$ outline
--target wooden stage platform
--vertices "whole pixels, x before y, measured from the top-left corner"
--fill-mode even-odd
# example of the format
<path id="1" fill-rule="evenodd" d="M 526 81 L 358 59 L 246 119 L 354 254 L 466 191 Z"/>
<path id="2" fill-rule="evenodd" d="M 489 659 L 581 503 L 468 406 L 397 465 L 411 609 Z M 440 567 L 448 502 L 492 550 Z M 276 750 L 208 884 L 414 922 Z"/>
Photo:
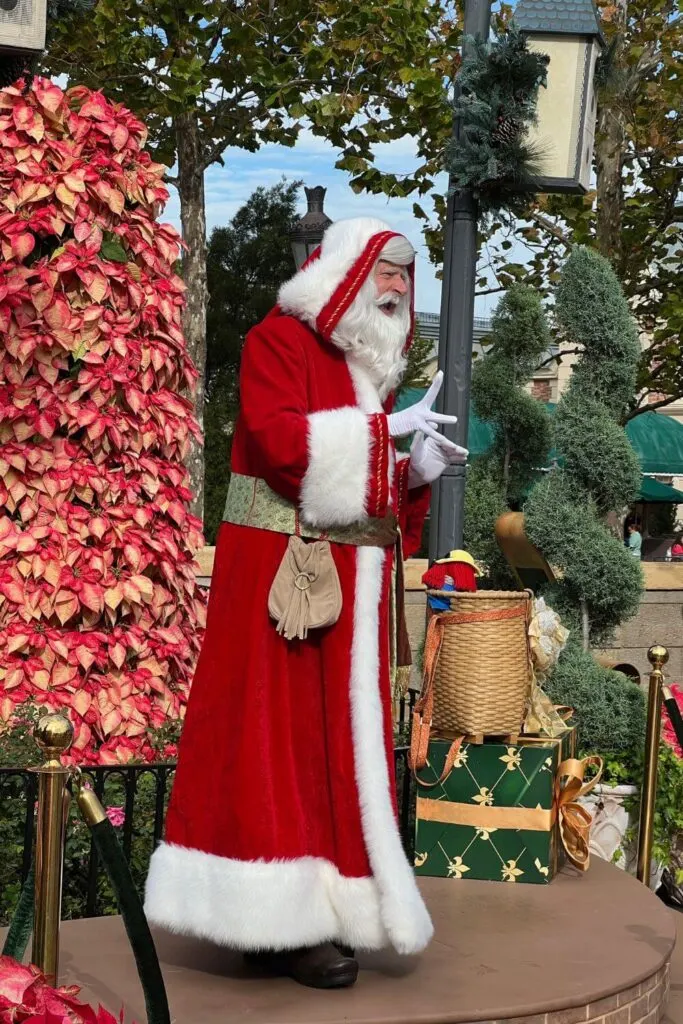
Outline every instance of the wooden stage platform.
<path id="1" fill-rule="evenodd" d="M 646 888 L 611 865 L 595 858 L 586 876 L 566 868 L 550 886 L 433 879 L 419 880 L 435 921 L 436 937 L 423 956 L 409 960 L 388 953 L 362 957 L 360 980 L 354 989 L 327 993 L 304 989 L 287 979 L 264 979 L 246 971 L 240 957 L 208 944 L 158 933 L 157 938 L 174 1024 L 440 1024 L 508 1020 L 512 1024 L 568 1024 L 593 1021 L 603 1024 L 657 1024 L 663 1017 L 668 986 L 668 967 L 675 941 L 675 916 Z M 145 1023 L 144 1005 L 120 919 L 100 918 L 65 923 L 62 932 L 61 982 L 82 984 L 84 997 L 101 1002 L 115 1014 L 125 1003 L 128 1022 Z"/>

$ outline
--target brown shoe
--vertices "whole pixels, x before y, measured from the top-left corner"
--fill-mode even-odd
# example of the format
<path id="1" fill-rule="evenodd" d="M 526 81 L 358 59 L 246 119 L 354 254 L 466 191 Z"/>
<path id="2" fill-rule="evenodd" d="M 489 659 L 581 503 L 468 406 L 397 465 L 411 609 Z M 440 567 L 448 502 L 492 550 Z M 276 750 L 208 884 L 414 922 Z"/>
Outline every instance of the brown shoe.
<path id="1" fill-rule="evenodd" d="M 355 950 L 351 947 L 345 945 L 338 942 L 335 942 L 334 944 L 338 951 L 344 956 L 353 959 L 355 958 Z"/>
<path id="2" fill-rule="evenodd" d="M 272 974 L 289 977 L 305 986 L 320 989 L 332 989 L 350 987 L 356 982 L 359 968 L 357 961 L 351 957 L 344 956 L 333 943 L 329 942 L 312 947 L 288 951 L 248 954 L 244 957 L 251 964 L 266 970 Z"/>

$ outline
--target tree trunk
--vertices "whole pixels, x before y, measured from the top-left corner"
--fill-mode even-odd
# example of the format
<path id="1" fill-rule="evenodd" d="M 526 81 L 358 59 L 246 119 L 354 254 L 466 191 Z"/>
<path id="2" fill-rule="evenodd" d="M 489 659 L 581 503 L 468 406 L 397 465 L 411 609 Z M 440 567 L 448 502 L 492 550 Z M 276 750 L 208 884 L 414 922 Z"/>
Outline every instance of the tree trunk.
<path id="1" fill-rule="evenodd" d="M 610 260 L 618 273 L 621 267 L 622 253 L 623 187 L 622 178 L 623 164 L 627 145 L 626 120 L 623 106 L 625 99 L 619 86 L 619 79 L 623 71 L 622 63 L 627 14 L 627 0 L 617 0 L 613 17 L 617 35 L 613 57 L 614 79 L 603 87 L 599 100 L 596 140 L 597 196 L 597 239 L 599 251 Z"/>
<path id="2" fill-rule="evenodd" d="M 183 326 L 188 352 L 199 374 L 194 395 L 196 417 L 203 431 L 206 357 L 206 321 L 208 296 L 206 263 L 207 253 L 203 159 L 196 112 L 192 111 L 178 115 L 174 123 L 177 145 L 178 169 L 178 187 L 181 214 L 182 236 L 187 248 L 183 254 L 183 277 L 187 290 L 187 302 L 183 317 Z M 186 463 L 190 477 L 190 487 L 193 493 L 192 512 L 203 521 L 204 501 L 204 445 L 192 439 L 190 450 Z"/>

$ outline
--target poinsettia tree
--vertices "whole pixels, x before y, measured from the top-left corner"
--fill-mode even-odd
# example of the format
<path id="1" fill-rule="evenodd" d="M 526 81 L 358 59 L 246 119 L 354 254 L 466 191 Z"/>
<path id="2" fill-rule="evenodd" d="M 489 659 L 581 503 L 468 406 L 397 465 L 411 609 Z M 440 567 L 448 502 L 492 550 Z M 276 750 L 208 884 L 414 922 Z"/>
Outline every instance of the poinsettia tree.
<path id="1" fill-rule="evenodd" d="M 80 988 L 76 986 L 51 987 L 35 966 L 24 966 L 8 956 L 0 956 L 0 1024 L 70 1024 L 117 1024 L 116 1018 L 101 1006 L 96 1010 L 79 1000 Z M 123 1012 L 118 1020 L 123 1022 Z"/>
<path id="2" fill-rule="evenodd" d="M 187 354 L 180 323 L 185 287 L 173 268 L 180 252 L 176 229 L 155 220 L 168 197 L 160 166 L 144 150 L 146 129 L 128 110 L 83 87 L 63 92 L 47 79 L 35 79 L 27 93 L 15 86 L 0 93 L 0 724 L 10 728 L 18 706 L 30 701 L 50 710 L 67 709 L 75 728 L 74 756 L 77 760 L 111 762 L 152 755 L 147 732 L 182 716 L 203 626 L 204 604 L 196 584 L 193 560 L 201 541 L 201 523 L 188 512 L 191 497 L 183 461 L 197 426 L 186 394 L 197 376 Z"/>

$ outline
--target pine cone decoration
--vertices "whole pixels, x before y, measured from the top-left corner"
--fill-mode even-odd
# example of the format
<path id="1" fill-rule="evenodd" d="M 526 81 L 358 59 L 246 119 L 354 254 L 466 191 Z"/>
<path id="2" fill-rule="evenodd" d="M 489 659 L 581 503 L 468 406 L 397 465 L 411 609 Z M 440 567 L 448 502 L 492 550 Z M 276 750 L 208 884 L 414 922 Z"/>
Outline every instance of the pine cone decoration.
<path id="1" fill-rule="evenodd" d="M 515 141 L 519 135 L 525 131 L 525 127 L 524 122 L 514 117 L 509 116 L 507 117 L 498 117 L 496 127 L 492 133 L 491 139 L 494 144 L 502 145 L 511 143 Z"/>

